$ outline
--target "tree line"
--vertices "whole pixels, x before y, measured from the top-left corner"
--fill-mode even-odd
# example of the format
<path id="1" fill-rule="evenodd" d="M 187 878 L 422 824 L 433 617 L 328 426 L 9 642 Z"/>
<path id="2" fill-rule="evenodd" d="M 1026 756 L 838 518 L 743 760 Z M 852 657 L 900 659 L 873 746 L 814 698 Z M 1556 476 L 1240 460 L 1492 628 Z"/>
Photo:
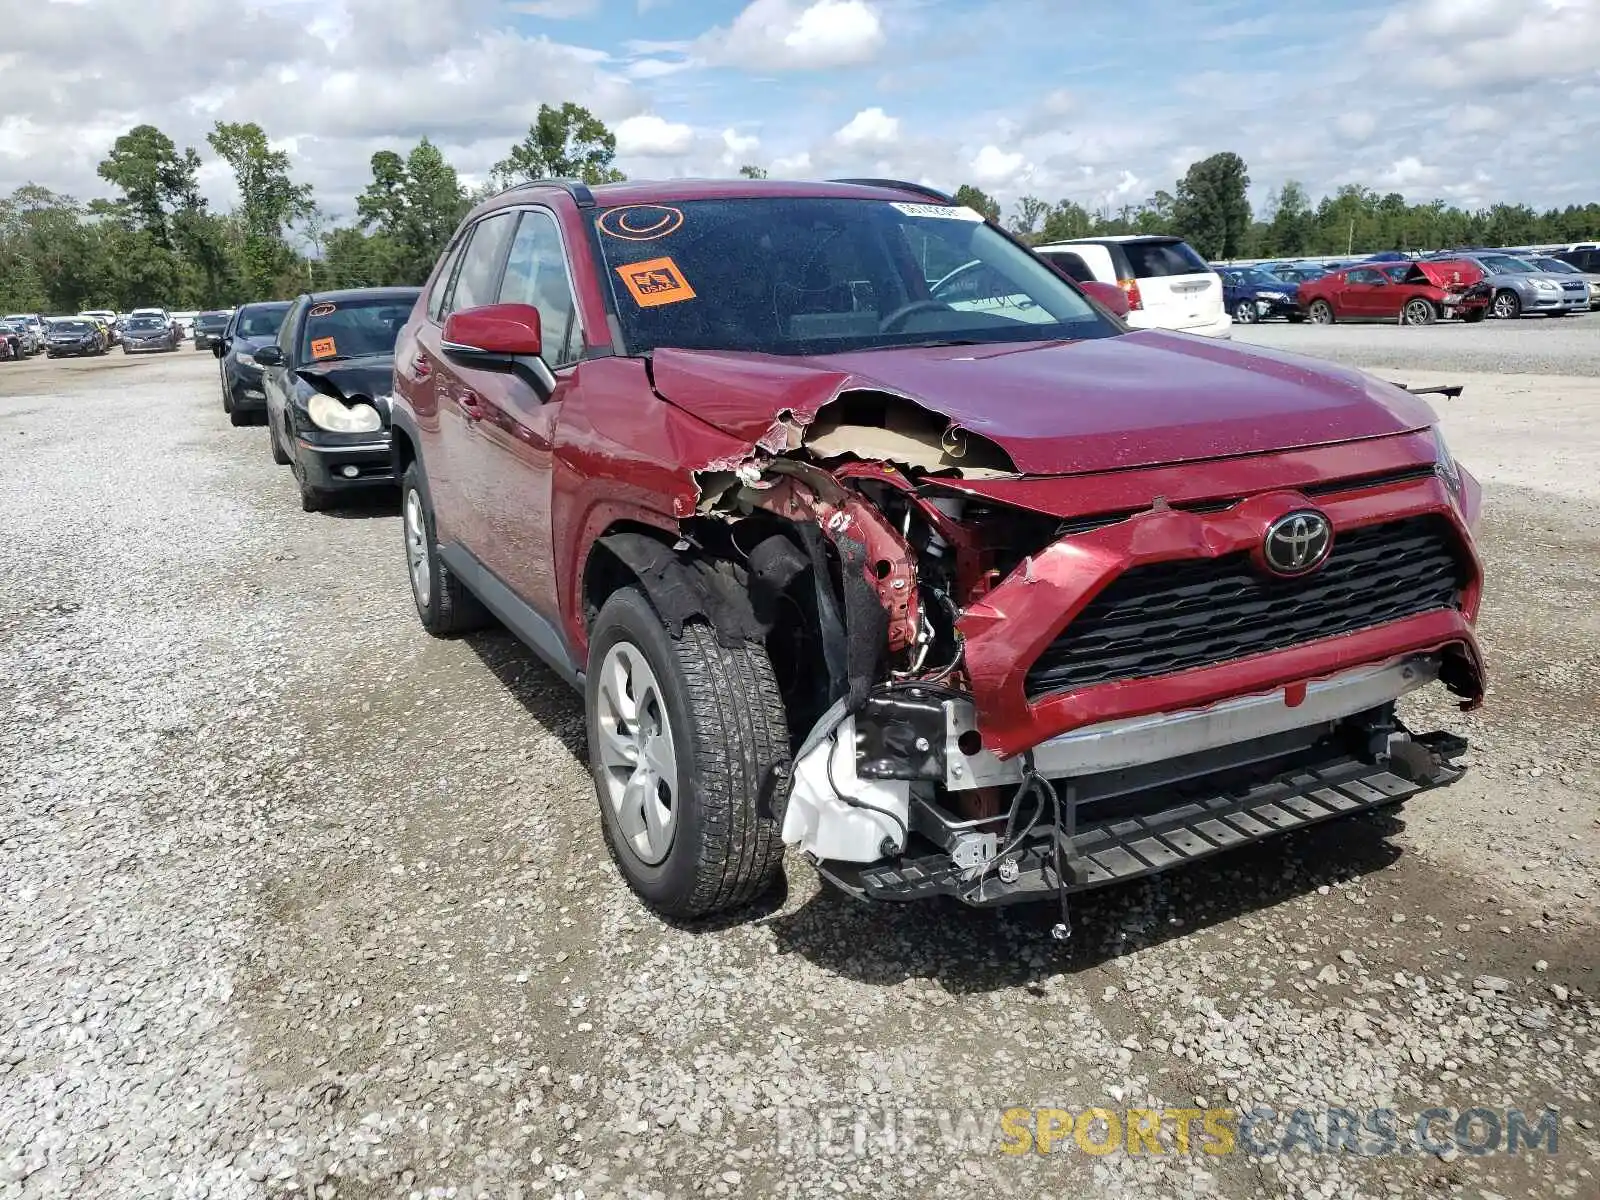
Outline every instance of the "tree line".
<path id="1" fill-rule="evenodd" d="M 205 140 L 212 153 L 232 171 L 238 199 L 228 212 L 213 211 L 197 186 L 202 157 L 152 125 L 138 125 L 117 139 L 97 170 L 115 195 L 84 202 L 31 182 L 0 201 L 0 311 L 76 312 L 91 307 L 127 308 L 157 303 L 180 309 L 206 309 L 320 289 L 421 283 L 463 215 L 484 196 L 517 182 L 572 176 L 593 183 L 620 181 L 614 133 L 583 106 L 543 104 L 527 133 L 494 167 L 485 186 L 469 190 L 436 145 L 424 138 L 405 153 L 383 150 L 370 158 L 370 179 L 350 215 L 333 215 L 319 204 L 310 185 L 294 180 L 291 160 L 257 123 L 217 122 Z M 1004 223 L 1030 243 L 1118 233 L 1168 233 L 1183 236 L 1208 258 L 1356 253 L 1382 250 L 1585 240 L 1600 234 L 1600 203 L 1538 212 L 1525 205 L 1500 204 L 1470 212 L 1438 201 L 1417 204 L 1358 185 L 1347 185 L 1313 203 L 1301 184 L 1290 180 L 1272 194 L 1263 213 L 1251 211 L 1247 165 L 1236 153 L 1219 153 L 1193 164 L 1170 193 L 1162 189 L 1140 203 L 1090 210 L 1075 201 L 1022 196 Z M 962 184 L 955 197 L 1000 223 L 1001 206 L 979 188 Z M 766 170 L 750 163 L 739 174 L 764 179 Z"/>
<path id="2" fill-rule="evenodd" d="M 1364 254 L 1387 250 L 1428 250 L 1470 245 L 1507 246 L 1583 241 L 1600 237 L 1600 203 L 1538 211 L 1525 204 L 1500 203 L 1469 211 L 1436 200 L 1412 204 L 1397 192 L 1381 193 L 1360 184 L 1345 185 L 1313 204 L 1302 183 L 1290 179 L 1269 195 L 1263 212 L 1254 213 L 1248 199 L 1249 168 L 1238 154 L 1224 151 L 1192 164 L 1172 192 L 1158 190 L 1143 202 L 1093 210 L 1069 199 L 1051 203 L 1032 195 L 1019 198 L 1006 225 L 1027 242 L 1040 244 L 1080 237 L 1131 234 L 1180 235 L 1209 260 Z M 1003 219 L 999 203 L 979 189 L 963 184 L 954 197 L 997 222 Z"/>

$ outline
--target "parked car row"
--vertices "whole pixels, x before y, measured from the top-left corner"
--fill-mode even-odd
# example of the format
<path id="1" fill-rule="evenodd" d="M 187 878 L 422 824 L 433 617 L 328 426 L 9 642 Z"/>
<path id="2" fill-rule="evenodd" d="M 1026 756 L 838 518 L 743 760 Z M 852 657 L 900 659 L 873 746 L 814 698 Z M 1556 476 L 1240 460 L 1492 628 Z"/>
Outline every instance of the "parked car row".
<path id="1" fill-rule="evenodd" d="M 347 490 L 399 486 L 398 545 L 421 626 L 454 637 L 497 619 L 583 694 L 599 825 L 617 868 L 646 905 L 673 919 L 739 908 L 776 881 L 786 844 L 806 854 L 824 878 L 861 900 L 1054 901 L 1066 938 L 1070 894 L 1179 865 L 1313 823 L 1394 805 L 1460 778 L 1463 740 L 1402 725 L 1394 702 L 1417 688 L 1444 688 L 1468 708 L 1483 698 L 1484 670 L 1474 634 L 1483 570 L 1473 546 L 1482 492 L 1441 441 L 1432 409 L 1403 388 L 1337 365 L 1171 334 L 1162 325 L 1227 334 L 1222 281 L 1178 238 L 1089 239 L 1029 251 L 973 211 L 919 185 L 882 180 L 579 183 L 543 179 L 484 200 L 464 219 L 423 287 L 306 294 L 284 305 L 241 305 L 216 343 L 223 406 L 235 424 L 261 421 L 273 460 L 291 467 L 303 508 L 322 509 Z"/>

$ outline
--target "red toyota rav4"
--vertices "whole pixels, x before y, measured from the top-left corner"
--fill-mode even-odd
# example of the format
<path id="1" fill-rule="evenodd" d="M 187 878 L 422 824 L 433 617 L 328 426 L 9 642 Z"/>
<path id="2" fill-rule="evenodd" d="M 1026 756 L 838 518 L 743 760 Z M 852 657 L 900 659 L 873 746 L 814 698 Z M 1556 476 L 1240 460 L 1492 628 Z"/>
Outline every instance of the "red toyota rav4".
<path id="1" fill-rule="evenodd" d="M 448 635 L 497 617 L 585 694 L 591 765 L 607 844 L 632 888 L 658 912 L 685 917 L 742 904 L 775 879 L 785 843 L 802 849 L 826 878 L 864 899 L 907 900 L 947 893 L 977 906 L 1059 896 L 1147 873 L 1322 820 L 1394 804 L 1459 777 L 1460 739 L 1404 728 L 1396 699 L 1437 683 L 1472 707 L 1484 692 L 1474 628 L 1482 578 L 1472 539 L 1481 489 L 1451 458 L 1422 399 L 1354 370 L 1213 340 L 1125 328 L 1104 292 L 1068 280 L 970 209 L 909 183 L 857 180 L 524 184 L 482 203 L 456 233 L 397 343 L 393 435 L 410 579 L 425 628 Z"/>

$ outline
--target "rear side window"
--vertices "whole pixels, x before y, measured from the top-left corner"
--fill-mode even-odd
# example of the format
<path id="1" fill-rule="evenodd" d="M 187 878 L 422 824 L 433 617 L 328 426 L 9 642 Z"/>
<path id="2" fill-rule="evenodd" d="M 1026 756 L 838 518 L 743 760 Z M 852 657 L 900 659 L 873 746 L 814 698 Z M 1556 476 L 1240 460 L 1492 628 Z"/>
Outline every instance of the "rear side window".
<path id="1" fill-rule="evenodd" d="M 515 222 L 515 212 L 505 211 L 486 217 L 475 226 L 465 249 L 453 289 L 444 312 L 454 312 L 495 303 L 507 249 Z"/>
<path id="2" fill-rule="evenodd" d="M 1184 240 L 1167 240 L 1127 242 L 1120 244 L 1136 279 L 1209 273 L 1210 267 Z"/>
<path id="3" fill-rule="evenodd" d="M 1094 282 L 1094 274 L 1082 257 L 1075 253 L 1063 251 L 1050 251 L 1041 256 L 1077 282 Z"/>

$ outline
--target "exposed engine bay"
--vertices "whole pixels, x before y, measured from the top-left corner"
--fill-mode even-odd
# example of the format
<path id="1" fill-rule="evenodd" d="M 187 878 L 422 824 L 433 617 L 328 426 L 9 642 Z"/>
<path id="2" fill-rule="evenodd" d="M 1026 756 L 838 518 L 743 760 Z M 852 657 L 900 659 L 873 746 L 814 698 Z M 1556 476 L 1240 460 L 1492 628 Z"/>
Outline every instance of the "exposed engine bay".
<path id="1" fill-rule="evenodd" d="M 1450 762 L 1466 745 L 1445 734 L 1414 736 L 1395 719 L 1396 699 L 1439 681 L 1472 706 L 1483 694 L 1475 646 L 1448 638 L 1367 659 L 1341 651 L 1308 656 L 1305 643 L 1347 627 L 1354 640 L 1390 620 L 1476 602 L 1470 563 L 1454 556 L 1444 519 L 1418 515 L 1340 537 L 1352 547 L 1324 583 L 1266 578 L 1248 562 L 1273 518 L 1314 495 L 1311 486 L 1106 504 L 1117 488 L 1093 490 L 1024 474 L 998 444 L 893 393 L 842 392 L 805 420 L 785 411 L 746 456 L 696 472 L 697 499 L 670 557 L 642 542 L 611 547 L 648 586 L 670 626 L 708 603 L 719 632 L 765 640 L 782 690 L 795 748 L 790 777 L 767 788 L 785 842 L 803 849 L 831 881 L 863 898 L 907 900 L 945 893 L 979 906 L 1059 896 L 1058 936 L 1068 935 L 1066 895 L 1329 817 L 1392 804 L 1461 775 Z M 1378 487 L 1437 489 L 1441 474 L 1408 443 L 1347 485 L 1356 497 Z M 1235 621 L 1245 631 L 1218 649 L 1198 644 L 1209 621 Z M 1260 674 L 1260 654 L 1293 650 L 1301 664 Z M 1347 598 L 1357 586 L 1386 599 L 1368 612 Z M 1141 627 L 1142 614 L 1166 604 L 1174 614 L 1164 626 Z M 1280 633 L 1268 614 L 1280 603 L 1301 622 Z M 1191 666 L 1205 687 L 1170 683 Z M 1068 645 L 1067 632 L 1093 624 L 1088 638 Z"/>

